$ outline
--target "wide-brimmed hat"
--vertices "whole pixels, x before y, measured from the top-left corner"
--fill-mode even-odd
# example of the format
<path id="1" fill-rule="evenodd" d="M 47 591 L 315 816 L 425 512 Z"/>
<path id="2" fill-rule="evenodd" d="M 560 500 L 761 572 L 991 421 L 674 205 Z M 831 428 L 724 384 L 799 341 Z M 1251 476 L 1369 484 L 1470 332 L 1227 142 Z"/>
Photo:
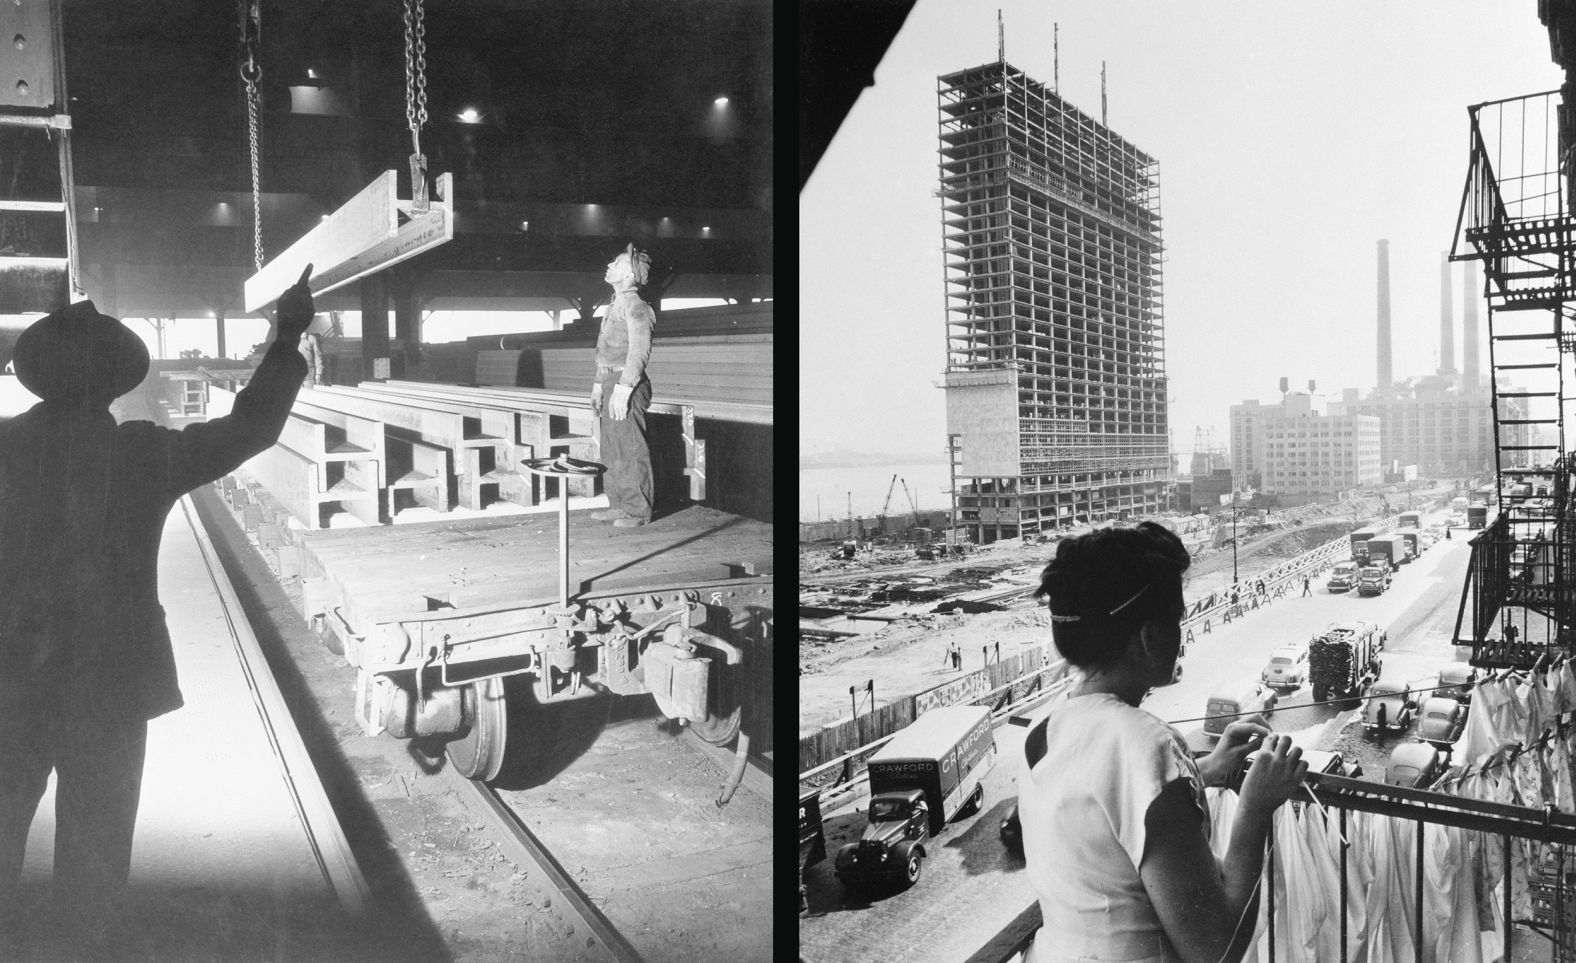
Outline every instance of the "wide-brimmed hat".
<path id="1" fill-rule="evenodd" d="M 147 374 L 150 366 L 149 352 L 140 337 L 118 319 L 100 313 L 91 301 L 83 300 L 48 315 L 29 326 L 18 339 L 12 361 L 20 384 L 45 401 L 80 398 L 105 404 L 137 387 Z"/>

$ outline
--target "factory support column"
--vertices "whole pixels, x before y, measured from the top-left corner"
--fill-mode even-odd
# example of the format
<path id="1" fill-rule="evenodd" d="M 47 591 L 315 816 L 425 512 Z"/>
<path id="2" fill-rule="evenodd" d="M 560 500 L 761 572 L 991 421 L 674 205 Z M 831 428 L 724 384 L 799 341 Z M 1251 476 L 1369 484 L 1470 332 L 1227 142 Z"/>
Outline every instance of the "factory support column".
<path id="1" fill-rule="evenodd" d="M 390 279 L 394 303 L 394 331 L 402 346 L 402 351 L 394 360 L 394 377 L 401 378 L 407 377 L 408 368 L 421 365 L 421 301 L 417 292 L 418 285 L 416 276 L 389 272 L 393 275 Z"/>
<path id="2" fill-rule="evenodd" d="M 222 306 L 215 309 L 215 315 L 217 350 L 216 357 L 222 359 L 227 357 L 226 349 L 225 310 Z"/>
<path id="3" fill-rule="evenodd" d="M 364 380 L 383 380 L 391 377 L 388 290 L 388 281 L 384 274 L 378 273 L 364 278 L 360 283 L 360 294 L 362 318 L 362 375 Z"/>

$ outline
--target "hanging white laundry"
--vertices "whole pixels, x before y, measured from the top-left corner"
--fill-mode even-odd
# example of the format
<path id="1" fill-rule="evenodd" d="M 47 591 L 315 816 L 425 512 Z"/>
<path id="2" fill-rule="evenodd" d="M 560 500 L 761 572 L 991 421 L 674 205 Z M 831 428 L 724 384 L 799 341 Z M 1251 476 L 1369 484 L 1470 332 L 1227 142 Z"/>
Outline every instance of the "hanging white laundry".
<path id="1" fill-rule="evenodd" d="M 1217 860 L 1223 859 L 1228 848 L 1239 795 L 1233 790 L 1221 787 L 1206 787 L 1205 794 L 1211 820 L 1210 846 Z"/>
<path id="2" fill-rule="evenodd" d="M 1475 872 L 1471 866 L 1467 832 L 1454 827 L 1430 825 L 1425 827 L 1424 896 L 1424 924 L 1422 928 L 1425 963 L 1482 963 L 1481 944 L 1476 918 Z"/>
<path id="3" fill-rule="evenodd" d="M 1463 733 L 1452 748 L 1452 760 L 1458 765 L 1469 768 L 1477 766 L 1503 746 L 1519 738 L 1515 731 L 1513 712 L 1508 722 L 1506 707 L 1516 701 L 1512 682 L 1490 677 L 1478 684 Z"/>
<path id="4" fill-rule="evenodd" d="M 1576 688 L 1566 688 L 1566 678 L 1572 678 L 1572 686 L 1576 686 L 1576 677 L 1570 676 L 1568 661 L 1562 660 L 1543 675 L 1544 685 L 1549 697 L 1549 712 L 1556 717 L 1562 716 L 1576 709 L 1571 697 L 1576 694 Z"/>
<path id="5" fill-rule="evenodd" d="M 1523 747 L 1530 747 L 1540 739 L 1546 729 L 1553 725 L 1554 715 L 1550 698 L 1541 673 L 1531 672 L 1516 686 L 1516 695 L 1526 708 L 1523 733 L 1521 740 Z"/>
<path id="6" fill-rule="evenodd" d="M 1530 919 L 1532 914 L 1528 870 L 1530 840 L 1511 838 L 1510 843 L 1510 863 L 1506 871 L 1506 878 L 1501 884 L 1511 886 L 1511 921 Z M 1517 806 L 1538 805 L 1524 801 L 1514 778 L 1505 772 L 1503 766 L 1496 771 L 1491 769 L 1484 782 L 1488 789 L 1487 800 Z"/>
<path id="7" fill-rule="evenodd" d="M 1318 954 L 1308 958 L 1320 960 L 1339 959 L 1341 915 L 1339 901 L 1341 872 L 1340 865 L 1341 850 L 1345 845 L 1339 837 L 1339 815 L 1332 811 L 1328 820 L 1323 813 L 1305 808 L 1303 815 L 1304 836 L 1311 867 L 1307 878 L 1322 896 L 1321 902 L 1326 906 L 1326 919 Z M 1363 942 L 1364 890 L 1353 877 L 1347 886 L 1347 959 L 1355 959 Z M 1348 872 L 1353 861 L 1348 851 Z"/>
<path id="8" fill-rule="evenodd" d="M 1409 839 L 1412 829 L 1404 821 L 1386 816 L 1372 816 L 1365 837 L 1370 851 L 1374 875 L 1373 882 L 1367 892 L 1369 932 L 1361 963 L 1395 963 L 1416 958 L 1410 915 L 1415 890 L 1411 878 L 1411 855 L 1414 848 Z"/>
<path id="9" fill-rule="evenodd" d="M 1573 799 L 1572 787 L 1571 756 L 1567 735 L 1561 731 L 1551 738 L 1544 755 L 1549 771 L 1549 780 L 1553 788 L 1551 800 L 1559 811 L 1566 813 L 1576 812 L 1576 799 Z"/>
<path id="10" fill-rule="evenodd" d="M 1571 660 L 1567 658 L 1561 662 L 1557 670 L 1558 678 L 1558 685 L 1564 708 L 1560 711 L 1566 713 L 1576 712 L 1576 669 L 1572 668 Z"/>
<path id="11" fill-rule="evenodd" d="M 1340 946 L 1339 907 L 1333 898 L 1338 892 L 1338 880 L 1327 872 L 1328 853 L 1325 847 L 1321 813 L 1309 803 L 1290 814 L 1287 824 L 1290 831 L 1282 835 L 1289 883 L 1285 912 L 1289 918 L 1288 959 L 1323 960 L 1338 958 Z"/>

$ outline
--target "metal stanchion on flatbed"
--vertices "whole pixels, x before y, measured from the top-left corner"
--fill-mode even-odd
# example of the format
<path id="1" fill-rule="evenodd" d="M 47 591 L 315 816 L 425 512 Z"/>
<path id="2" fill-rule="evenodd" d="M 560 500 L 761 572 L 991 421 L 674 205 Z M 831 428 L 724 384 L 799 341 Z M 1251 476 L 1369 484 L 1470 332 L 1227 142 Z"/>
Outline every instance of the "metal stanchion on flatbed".
<path id="1" fill-rule="evenodd" d="M 605 472 L 605 466 L 598 463 L 558 456 L 553 458 L 523 460 L 522 464 L 530 474 L 559 479 L 559 506 L 560 608 L 568 609 L 569 552 L 567 533 L 567 513 L 568 491 L 566 481 L 570 478 L 593 476 Z"/>

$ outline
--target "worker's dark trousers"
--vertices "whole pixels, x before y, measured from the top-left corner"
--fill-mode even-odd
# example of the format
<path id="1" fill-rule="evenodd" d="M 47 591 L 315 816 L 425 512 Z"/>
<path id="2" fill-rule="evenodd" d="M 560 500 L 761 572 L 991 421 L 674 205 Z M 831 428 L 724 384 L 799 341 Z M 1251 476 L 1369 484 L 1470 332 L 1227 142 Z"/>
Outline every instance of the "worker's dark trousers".
<path id="1" fill-rule="evenodd" d="M 650 381 L 643 376 L 632 392 L 627 416 L 622 420 L 614 420 L 610 417 L 613 389 L 618 380 L 618 373 L 611 373 L 599 379 L 603 389 L 604 411 L 600 421 L 600 459 L 607 467 L 604 477 L 604 487 L 611 508 L 618 509 L 633 517 L 650 520 L 653 507 L 653 480 L 651 458 L 646 439 L 646 413 L 650 403 L 652 391 Z"/>
<path id="2" fill-rule="evenodd" d="M 57 935 L 92 939 L 112 922 L 127 884 L 146 748 L 147 721 L 101 718 L 87 698 L 67 699 L 67 705 L 33 706 L 9 716 L 5 759 L 0 762 L 0 950 L 35 902 L 20 888 L 20 876 L 29 829 L 52 769 L 56 772 L 55 840 L 52 897 L 56 919 L 50 922 Z"/>

